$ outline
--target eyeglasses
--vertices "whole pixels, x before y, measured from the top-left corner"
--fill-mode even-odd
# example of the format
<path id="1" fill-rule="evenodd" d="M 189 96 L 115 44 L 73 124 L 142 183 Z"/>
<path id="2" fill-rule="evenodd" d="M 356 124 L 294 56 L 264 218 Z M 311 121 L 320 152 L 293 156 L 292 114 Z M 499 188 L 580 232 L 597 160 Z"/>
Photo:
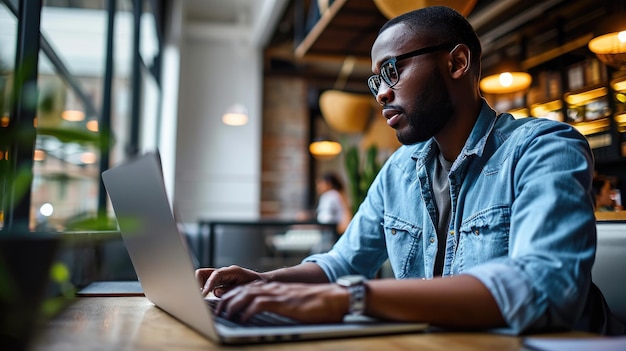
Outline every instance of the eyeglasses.
<path id="1" fill-rule="evenodd" d="M 394 57 L 389 58 L 381 64 L 380 70 L 380 74 L 370 76 L 368 79 L 368 86 L 374 96 L 377 96 L 381 83 L 384 81 L 390 88 L 396 85 L 399 81 L 399 75 L 396 63 L 402 60 L 421 55 L 438 51 L 447 50 L 451 50 L 454 45 L 448 44 L 439 44 L 441 45 L 430 46 L 413 51 Z"/>

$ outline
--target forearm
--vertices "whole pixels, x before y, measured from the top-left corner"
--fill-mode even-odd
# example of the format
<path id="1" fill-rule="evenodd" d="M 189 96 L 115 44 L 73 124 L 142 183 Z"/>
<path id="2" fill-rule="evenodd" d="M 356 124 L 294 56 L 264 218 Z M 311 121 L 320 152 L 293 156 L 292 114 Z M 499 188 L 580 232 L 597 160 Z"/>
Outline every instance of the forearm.
<path id="1" fill-rule="evenodd" d="M 260 274 L 263 280 L 267 282 L 289 282 L 312 283 L 327 283 L 329 282 L 327 277 L 323 270 L 316 264 L 311 262 L 307 262 L 295 266 L 283 268 L 263 273 Z"/>
<path id="2" fill-rule="evenodd" d="M 434 280 L 395 280 L 389 279 L 368 281 L 368 288 L 366 313 L 371 316 L 389 320 L 425 322 L 435 325 L 451 327 L 478 328 L 489 328 L 506 326 L 497 305 L 491 294 L 479 280 L 469 275 L 459 275 L 454 277 L 432 279 Z"/>

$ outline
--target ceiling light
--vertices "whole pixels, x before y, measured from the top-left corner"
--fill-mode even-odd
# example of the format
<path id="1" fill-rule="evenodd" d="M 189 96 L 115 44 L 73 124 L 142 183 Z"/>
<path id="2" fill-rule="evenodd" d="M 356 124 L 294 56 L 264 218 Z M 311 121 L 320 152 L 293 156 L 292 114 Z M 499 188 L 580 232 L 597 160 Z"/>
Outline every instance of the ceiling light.
<path id="1" fill-rule="evenodd" d="M 222 122 L 227 125 L 232 126 L 242 126 L 248 123 L 248 112 L 246 107 L 242 104 L 236 103 L 230 107 L 222 117 Z"/>
<path id="2" fill-rule="evenodd" d="M 436 5 L 442 5 L 450 7 L 456 10 L 467 17 L 476 4 L 477 0 L 410 0 L 412 1 L 404 0 L 374 0 L 374 3 L 385 17 L 390 18 L 396 17 L 404 13 L 421 8 Z"/>
<path id="3" fill-rule="evenodd" d="M 531 85 L 532 79 L 531 75 L 525 72 L 510 72 L 509 71 L 487 76 L 480 81 L 480 88 L 484 93 L 493 94 L 502 94 L 513 93 L 526 90 Z"/>
<path id="4" fill-rule="evenodd" d="M 312 155 L 317 159 L 331 159 L 338 155 L 342 150 L 341 144 L 335 141 L 331 140 L 327 138 L 320 138 L 313 141 L 309 146 L 309 150 Z"/>
<path id="5" fill-rule="evenodd" d="M 521 66 L 521 60 L 515 58 L 505 53 L 501 53 L 496 64 L 483 70 L 484 77 L 480 82 L 480 88 L 484 94 L 507 94 L 521 92 L 527 90 L 530 86 L 532 82 L 532 78 L 530 74 L 524 71 Z"/>
<path id="6" fill-rule="evenodd" d="M 66 110 L 62 112 L 62 118 L 67 121 L 72 122 L 76 122 L 83 121 L 85 118 L 85 114 L 83 111 L 77 110 Z"/>
<path id="7" fill-rule="evenodd" d="M 609 9 L 612 15 L 602 21 L 596 30 L 596 37 L 591 40 L 588 45 L 589 49 L 605 64 L 619 69 L 626 67 L 626 14 L 623 10 L 617 9 Z"/>

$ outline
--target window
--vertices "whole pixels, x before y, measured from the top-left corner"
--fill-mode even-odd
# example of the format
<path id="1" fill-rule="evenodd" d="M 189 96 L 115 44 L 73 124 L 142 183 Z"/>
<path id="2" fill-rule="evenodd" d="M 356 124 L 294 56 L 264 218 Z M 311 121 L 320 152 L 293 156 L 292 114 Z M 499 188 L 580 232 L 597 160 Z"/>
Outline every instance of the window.
<path id="1" fill-rule="evenodd" d="M 58 232 L 78 232 L 115 229 L 100 178 L 101 171 L 133 154 L 148 136 L 139 133 L 142 124 L 155 131 L 152 125 L 158 124 L 160 88 L 159 82 L 160 30 L 156 14 L 161 2 L 156 0 L 96 1 L 23 0 L 19 1 L 0 0 L 0 60 L 1 156 L 0 196 L 3 200 L 1 228 L 6 231 L 16 226 L 35 231 Z M 30 75 L 35 91 L 25 85 L 14 85 L 16 67 L 24 67 L 24 73 L 36 67 L 36 74 Z M 21 21 L 39 24 L 39 31 L 34 30 L 18 38 Z M 11 103 L 25 91 L 23 101 L 31 101 L 34 107 L 29 115 L 28 105 Z M 37 55 L 18 55 L 22 47 L 37 47 Z M 33 133 L 15 133 L 19 130 L 35 131 Z M 31 56 L 38 56 L 35 63 Z M 31 10 L 20 12 L 20 8 Z"/>

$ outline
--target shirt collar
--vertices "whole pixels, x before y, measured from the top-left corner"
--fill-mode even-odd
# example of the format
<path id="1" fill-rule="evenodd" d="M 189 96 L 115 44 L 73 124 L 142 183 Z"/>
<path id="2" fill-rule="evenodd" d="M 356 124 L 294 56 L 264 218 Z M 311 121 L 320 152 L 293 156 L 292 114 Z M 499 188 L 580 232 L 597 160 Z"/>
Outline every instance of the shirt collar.
<path id="1" fill-rule="evenodd" d="M 497 119 L 497 114 L 483 98 L 481 110 L 472 130 L 459 156 L 463 155 L 465 156 L 474 155 L 481 156 L 488 138 L 491 134 Z M 428 158 L 432 156 L 432 153 L 438 150 L 438 149 L 433 138 L 423 143 L 417 144 L 415 150 L 412 155 L 412 158 L 416 160 L 423 160 L 423 162 Z"/>

